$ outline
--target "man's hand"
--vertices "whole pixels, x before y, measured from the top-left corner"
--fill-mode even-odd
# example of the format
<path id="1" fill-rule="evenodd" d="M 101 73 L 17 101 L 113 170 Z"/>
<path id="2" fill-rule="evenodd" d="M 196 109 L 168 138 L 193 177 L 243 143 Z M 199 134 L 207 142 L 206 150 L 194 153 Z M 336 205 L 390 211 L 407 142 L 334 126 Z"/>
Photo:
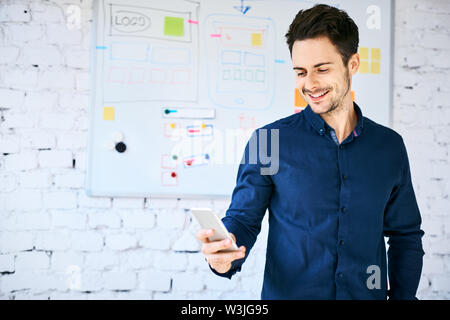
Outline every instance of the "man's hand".
<path id="1" fill-rule="evenodd" d="M 214 229 L 202 229 L 197 232 L 197 239 L 203 243 L 201 252 L 202 251 L 211 267 L 219 273 L 225 273 L 231 268 L 231 264 L 234 260 L 241 259 L 245 257 L 245 252 L 246 248 L 242 245 L 239 250 L 226 252 L 218 252 L 229 247 L 230 247 L 232 243 L 230 239 L 228 239 L 217 241 L 211 241 L 207 238 L 214 234 Z M 236 237 L 230 232 L 231 236 L 236 243 Z"/>

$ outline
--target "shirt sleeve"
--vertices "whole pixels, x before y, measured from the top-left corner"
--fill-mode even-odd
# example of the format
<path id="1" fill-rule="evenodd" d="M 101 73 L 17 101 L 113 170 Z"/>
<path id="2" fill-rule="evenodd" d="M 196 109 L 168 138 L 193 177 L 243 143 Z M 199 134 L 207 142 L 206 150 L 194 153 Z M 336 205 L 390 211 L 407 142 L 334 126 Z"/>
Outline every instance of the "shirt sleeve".
<path id="1" fill-rule="evenodd" d="M 409 163 L 406 149 L 402 138 L 401 140 L 402 166 L 402 174 L 399 182 L 393 189 L 384 214 L 384 235 L 389 237 L 388 244 L 388 273 L 390 288 L 388 292 L 389 299 L 417 299 L 415 296 L 419 284 L 422 268 L 424 251 L 423 251 L 421 239 L 424 233 L 420 228 L 421 222 L 421 218 L 412 184 Z"/>
<path id="2" fill-rule="evenodd" d="M 217 275 L 231 279 L 234 274 L 240 270 L 256 240 L 261 228 L 261 223 L 265 213 L 269 205 L 270 199 L 272 193 L 273 183 L 270 175 L 264 173 L 261 169 L 267 165 L 261 165 L 259 159 L 259 138 L 255 131 L 246 146 L 243 157 L 238 169 L 236 185 L 233 191 L 230 205 L 225 216 L 222 220 L 228 231 L 234 234 L 236 238 L 236 243 L 238 247 L 243 245 L 246 249 L 246 254 L 244 258 L 232 262 L 231 269 L 225 273 L 219 273 L 210 267 L 211 270 Z M 256 161 L 252 161 L 252 157 L 251 152 L 258 152 L 258 156 Z M 255 148 L 251 147 L 251 143 L 258 140 L 258 146 Z"/>

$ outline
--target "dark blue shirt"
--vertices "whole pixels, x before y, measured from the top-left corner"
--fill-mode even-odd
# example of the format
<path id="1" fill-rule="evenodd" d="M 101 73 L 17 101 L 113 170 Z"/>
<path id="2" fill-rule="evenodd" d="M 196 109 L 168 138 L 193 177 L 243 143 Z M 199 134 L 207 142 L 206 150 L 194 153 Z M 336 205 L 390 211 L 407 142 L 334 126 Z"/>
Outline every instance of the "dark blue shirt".
<path id="1" fill-rule="evenodd" d="M 254 134 L 258 141 L 258 155 L 261 143 L 259 133 L 266 129 L 268 154 L 270 155 L 273 131 L 279 135 L 279 169 L 271 175 L 261 174 L 261 168 L 271 166 L 259 158 L 256 162 L 249 161 L 249 142 L 246 147 L 237 175 L 237 183 L 232 195 L 231 203 L 223 220 L 228 230 L 236 236 L 238 246 L 244 245 L 247 249 L 245 258 L 233 262 L 230 271 L 218 275 L 230 278 L 241 268 L 259 234 L 263 217 L 267 208 L 269 215 L 269 229 L 263 287 L 261 299 L 387 299 L 414 299 L 420 278 L 423 257 L 421 219 L 412 184 L 407 153 L 402 137 L 398 133 L 363 116 L 358 105 L 354 102 L 354 109 L 358 117 L 357 125 L 349 136 L 339 144 L 331 127 L 308 106 L 301 112 L 276 121 L 256 130 Z M 389 237 L 387 255 L 384 238 Z M 389 293 L 387 289 L 387 275 L 389 275 Z"/>

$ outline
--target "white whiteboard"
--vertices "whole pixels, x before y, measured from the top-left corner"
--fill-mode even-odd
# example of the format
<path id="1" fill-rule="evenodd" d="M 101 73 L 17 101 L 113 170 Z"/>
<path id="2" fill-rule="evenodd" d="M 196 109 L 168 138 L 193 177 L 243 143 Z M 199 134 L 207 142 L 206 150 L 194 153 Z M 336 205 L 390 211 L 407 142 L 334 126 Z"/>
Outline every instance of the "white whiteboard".
<path id="1" fill-rule="evenodd" d="M 316 1 L 244 0 L 99 0 L 94 2 L 92 54 L 91 59 L 91 87 L 87 174 L 85 189 L 88 196 L 137 197 L 157 196 L 210 197 L 230 196 L 235 185 L 237 170 L 246 142 L 255 129 L 303 109 L 295 106 L 295 80 L 285 36 L 289 26 L 298 11 L 312 6 Z M 386 126 L 390 125 L 392 97 L 392 48 L 393 13 L 391 1 L 387 0 L 323 1 L 346 10 L 359 27 L 361 64 L 360 72 L 353 77 L 352 89 L 364 115 Z"/>

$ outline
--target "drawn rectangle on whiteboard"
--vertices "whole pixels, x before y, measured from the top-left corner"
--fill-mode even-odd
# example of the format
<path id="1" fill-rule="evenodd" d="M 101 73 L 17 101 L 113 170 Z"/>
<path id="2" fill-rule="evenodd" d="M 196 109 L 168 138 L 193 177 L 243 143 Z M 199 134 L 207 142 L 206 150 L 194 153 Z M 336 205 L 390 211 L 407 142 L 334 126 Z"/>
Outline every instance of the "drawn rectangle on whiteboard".
<path id="1" fill-rule="evenodd" d="M 223 64 L 227 64 L 240 65 L 241 63 L 241 52 L 239 51 L 225 50 L 223 51 L 222 52 L 222 62 Z"/>
<path id="2" fill-rule="evenodd" d="M 172 158 L 174 157 L 169 154 L 163 154 L 161 158 L 161 166 L 162 168 L 171 169 L 176 169 L 177 164 L 177 160 L 176 160 Z"/>
<path id="3" fill-rule="evenodd" d="M 246 28 L 231 26 L 220 26 L 216 28 L 220 31 L 217 33 L 221 34 L 220 41 L 224 47 L 241 47 L 257 49 L 263 49 L 265 46 L 265 29 L 260 29 Z M 251 36 L 255 34 L 260 34 L 257 47 L 255 43 Z"/>
<path id="4" fill-rule="evenodd" d="M 151 62 L 155 64 L 176 65 L 188 65 L 191 63 L 190 50 L 186 48 L 174 48 L 156 47 L 152 49 Z"/>
<path id="5" fill-rule="evenodd" d="M 195 125 L 189 126 L 186 127 L 186 132 L 188 137 L 210 136 L 213 136 L 213 126 L 209 124 L 207 125 L 202 125 L 204 126 L 199 125 Z"/>
<path id="6" fill-rule="evenodd" d="M 184 168 L 188 168 L 197 166 L 201 165 L 205 165 L 209 163 L 209 155 L 207 154 L 198 154 L 200 155 L 196 155 L 185 157 L 183 158 L 183 162 Z"/>
<path id="7" fill-rule="evenodd" d="M 191 71 L 188 69 L 184 70 L 173 70 L 172 75 L 172 79 L 171 83 L 174 84 L 189 84 L 191 81 Z"/>
<path id="8" fill-rule="evenodd" d="M 255 74 L 255 81 L 258 82 L 264 82 L 265 80 L 265 71 L 263 70 L 257 70 Z"/>
<path id="9" fill-rule="evenodd" d="M 161 182 L 163 186 L 177 186 L 178 184 L 178 175 L 172 176 L 172 172 L 168 171 L 165 171 L 161 173 Z"/>
<path id="10" fill-rule="evenodd" d="M 197 108 L 174 108 L 166 107 L 168 108 L 163 108 L 162 113 L 164 118 L 178 118 L 199 119 L 214 119 L 215 117 L 215 109 Z"/>
<path id="11" fill-rule="evenodd" d="M 125 81 L 128 75 L 128 68 L 122 67 L 110 67 L 107 74 L 106 81 L 107 82 L 115 83 L 119 83 L 123 84 Z"/>
<path id="12" fill-rule="evenodd" d="M 144 43 L 126 43 L 117 42 L 111 43 L 110 56 L 110 60 L 134 61 L 139 62 L 147 62 L 148 60 L 149 49 L 150 49 L 149 45 Z"/>
<path id="13" fill-rule="evenodd" d="M 145 69 L 140 67 L 131 67 L 130 70 L 128 83 L 130 84 L 134 84 L 143 83 L 145 78 Z"/>
<path id="14" fill-rule="evenodd" d="M 167 81 L 167 70 L 161 69 L 153 68 L 151 69 L 150 70 L 150 77 L 149 82 L 156 83 L 166 83 Z"/>
<path id="15" fill-rule="evenodd" d="M 264 67 L 264 55 L 254 54 L 249 52 L 245 52 L 244 55 L 244 63 L 246 66 L 259 67 Z"/>
<path id="16" fill-rule="evenodd" d="M 191 12 L 180 12 L 176 11 L 136 6 L 128 5 L 109 4 L 109 10 L 110 14 L 109 29 L 110 36 L 137 37 L 142 37 L 166 40 L 182 42 L 191 42 L 191 28 L 188 21 L 192 21 Z M 172 24 L 168 26 L 165 19 L 168 16 L 176 21 L 175 25 Z"/>
<path id="17" fill-rule="evenodd" d="M 164 135 L 165 137 L 177 139 L 181 137 L 181 126 L 177 123 L 164 123 Z"/>

